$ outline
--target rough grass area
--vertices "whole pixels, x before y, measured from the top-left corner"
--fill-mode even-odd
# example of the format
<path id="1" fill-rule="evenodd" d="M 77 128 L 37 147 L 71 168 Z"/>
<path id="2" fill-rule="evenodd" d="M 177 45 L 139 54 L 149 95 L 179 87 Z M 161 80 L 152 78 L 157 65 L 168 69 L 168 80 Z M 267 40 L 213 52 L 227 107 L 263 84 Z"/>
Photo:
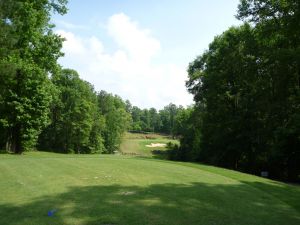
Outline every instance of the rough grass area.
<path id="1" fill-rule="evenodd" d="M 179 144 L 179 141 L 177 140 L 172 139 L 171 137 L 158 134 L 138 134 L 126 133 L 122 141 L 122 143 L 120 147 L 120 151 L 122 154 L 129 155 L 135 155 L 147 157 L 156 157 L 160 158 L 160 154 L 164 152 L 168 148 L 164 147 L 156 147 L 154 148 L 148 147 L 145 145 L 151 145 L 151 143 L 157 143 L 166 144 L 169 142 Z"/>
<path id="2" fill-rule="evenodd" d="M 295 225 L 300 224 L 300 190 L 299 186 L 293 186 L 245 174 L 223 169 L 189 163 L 178 163 L 159 160 L 113 155 L 84 155 L 82 156 L 35 152 L 19 156 L 0 154 L 0 225 L 10 224 L 15 225 L 47 224 L 56 225 L 60 224 L 81 225 L 103 224 L 164 225 L 168 224 L 223 225 Z"/>

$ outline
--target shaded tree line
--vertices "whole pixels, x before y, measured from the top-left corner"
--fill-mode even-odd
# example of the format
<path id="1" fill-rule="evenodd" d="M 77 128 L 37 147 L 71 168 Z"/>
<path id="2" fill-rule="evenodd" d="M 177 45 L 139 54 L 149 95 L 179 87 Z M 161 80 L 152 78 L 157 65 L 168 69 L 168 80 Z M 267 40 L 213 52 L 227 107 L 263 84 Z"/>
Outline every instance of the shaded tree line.
<path id="1" fill-rule="evenodd" d="M 121 141 L 122 134 L 128 129 L 131 119 L 130 114 L 126 112 L 125 103 L 120 97 L 108 93 L 104 91 L 98 93 L 94 91 L 93 86 L 87 82 L 80 79 L 76 71 L 69 69 L 62 69 L 59 73 L 52 76 L 51 80 L 54 85 L 56 91 L 54 99 L 51 105 L 50 115 L 51 123 L 44 129 L 39 137 L 39 141 L 38 148 L 44 150 L 49 150 L 66 153 L 112 153 L 117 150 Z"/>
<path id="2" fill-rule="evenodd" d="M 53 25 L 50 22 L 50 13 L 55 12 L 61 14 L 65 14 L 67 10 L 65 6 L 66 0 L 40 1 L 8 0 L 6 1 L 0 1 L 0 146 L 16 153 L 20 153 L 25 149 L 30 148 L 36 144 L 39 135 L 42 130 L 49 122 L 49 107 L 52 100 L 52 84 L 48 77 L 58 69 L 57 59 L 63 55 L 60 50 L 62 46 L 62 38 L 53 33 L 52 29 Z"/>
<path id="3" fill-rule="evenodd" d="M 270 177 L 295 181 L 300 179 L 300 42 L 300 2 L 295 0 L 283 1 L 251 0 L 240 0 L 237 17 L 245 23 L 238 27 L 232 27 L 214 39 L 208 50 L 191 62 L 188 69 L 189 78 L 186 85 L 190 93 L 194 94 L 195 106 L 183 119 L 186 125 L 181 142 L 181 146 L 173 151 L 173 158 L 188 161 L 197 161 L 257 174 L 261 171 L 269 171 Z"/>

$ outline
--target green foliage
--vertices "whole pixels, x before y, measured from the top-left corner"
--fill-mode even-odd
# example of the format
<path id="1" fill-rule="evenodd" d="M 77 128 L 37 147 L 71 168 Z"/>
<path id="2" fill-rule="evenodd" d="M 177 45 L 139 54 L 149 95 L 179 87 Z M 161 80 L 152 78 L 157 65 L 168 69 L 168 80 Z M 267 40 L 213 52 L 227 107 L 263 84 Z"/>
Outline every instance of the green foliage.
<path id="1" fill-rule="evenodd" d="M 97 96 L 98 102 L 98 107 L 102 115 L 105 119 L 106 124 L 105 128 L 102 133 L 104 140 L 105 152 L 112 153 L 118 149 L 120 145 L 122 137 L 125 131 L 127 131 L 130 125 L 131 121 L 131 115 L 127 112 L 128 101 L 127 104 L 118 96 L 106 93 L 105 91 L 101 91 Z"/>
<path id="2" fill-rule="evenodd" d="M 244 19 L 253 25 L 245 24 L 239 27 L 229 29 L 221 35 L 216 37 L 206 52 L 191 63 L 188 70 L 189 78 L 187 85 L 189 91 L 193 94 L 196 102 L 195 111 L 199 112 L 199 120 L 192 119 L 188 124 L 201 134 L 191 138 L 191 132 L 185 131 L 181 146 L 183 152 L 197 149 L 197 160 L 222 166 L 257 173 L 265 169 L 270 172 L 271 177 L 293 180 L 299 179 L 300 169 L 300 140 L 299 133 L 300 95 L 299 52 L 300 44 L 299 1 L 286 1 L 242 0 L 239 6 L 238 18 Z M 188 156 L 189 161 L 194 159 Z"/>
<path id="3" fill-rule="evenodd" d="M 57 60 L 62 54 L 60 50 L 62 46 L 62 39 L 51 31 L 53 26 L 49 23 L 51 11 L 57 12 L 63 14 L 66 10 L 65 6 L 66 1 L 62 0 L 56 1 L 37 1 L 31 2 L 23 0 L 9 1 L 0 1 L 0 87 L 1 91 L 0 104 L 0 129 L 2 138 L 0 145 L 8 150 L 16 153 L 20 153 L 25 150 L 34 148 L 38 135 L 48 122 L 49 105 L 52 99 L 50 94 L 52 87 L 47 76 L 57 69 Z"/>
<path id="4" fill-rule="evenodd" d="M 125 103 L 120 97 L 110 95 L 102 92 L 97 95 L 90 84 L 80 79 L 76 71 L 68 69 L 60 70 L 56 60 L 63 55 L 60 51 L 63 39 L 52 31 L 54 25 L 50 23 L 51 13 L 65 14 L 67 10 L 65 6 L 68 1 L 64 0 L 27 1 L 23 0 L 9 1 L 0 1 L 0 108 L 0 147 L 17 153 L 34 148 L 39 136 L 39 148 L 60 152 L 93 153 L 106 151 L 111 153 L 118 147 L 122 135 L 129 125 L 131 119 L 129 114 L 131 109 L 130 101 Z"/>
<path id="5" fill-rule="evenodd" d="M 196 107 L 191 107 L 181 111 L 176 118 L 176 124 L 175 128 L 177 133 L 180 138 L 180 146 L 169 146 L 170 152 L 169 150 L 171 160 L 192 161 L 199 161 L 199 152 L 200 146 L 202 139 L 202 134 L 201 130 L 202 126 L 202 113 L 200 109 Z"/>
<path id="6" fill-rule="evenodd" d="M 51 149 L 55 151 L 69 153 L 67 152 L 86 153 L 103 152 L 103 147 L 101 135 L 101 132 L 104 128 L 104 118 L 100 116 L 99 112 L 97 109 L 97 98 L 92 86 L 88 83 L 80 79 L 78 74 L 76 71 L 69 69 L 64 69 L 52 77 L 52 81 L 57 90 L 57 96 L 51 108 L 51 117 L 52 119 L 51 123 L 43 133 L 40 138 L 40 149 Z"/>
<path id="7" fill-rule="evenodd" d="M 174 104 L 170 103 L 170 104 L 166 106 L 162 109 L 158 111 L 155 108 L 145 109 L 142 110 L 135 106 L 132 107 L 131 112 L 132 119 L 131 130 L 139 132 L 139 131 L 150 132 L 159 132 L 161 133 L 173 135 L 177 135 L 177 134 L 175 130 L 175 118 L 178 112 L 184 109 L 181 105 L 179 107 Z"/>
<path id="8" fill-rule="evenodd" d="M 56 89 L 56 97 L 51 107 L 51 124 L 44 130 L 39 139 L 39 149 L 45 149 L 57 152 L 70 153 L 114 153 L 119 147 L 122 136 L 129 127 L 131 116 L 127 111 L 128 101 L 126 104 L 120 97 L 104 92 L 96 93 L 91 85 L 87 82 L 80 79 L 76 71 L 69 69 L 64 69 L 53 75 L 52 81 Z"/>

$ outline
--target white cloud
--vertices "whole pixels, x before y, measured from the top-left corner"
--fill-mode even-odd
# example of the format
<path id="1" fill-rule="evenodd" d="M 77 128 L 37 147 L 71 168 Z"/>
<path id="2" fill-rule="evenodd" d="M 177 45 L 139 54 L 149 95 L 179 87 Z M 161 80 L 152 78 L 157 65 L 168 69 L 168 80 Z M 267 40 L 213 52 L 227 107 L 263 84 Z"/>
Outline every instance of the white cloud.
<path id="1" fill-rule="evenodd" d="M 68 55 L 77 54 L 79 55 L 84 53 L 85 51 L 86 50 L 82 39 L 78 37 L 75 37 L 75 35 L 73 33 L 64 31 L 65 30 L 59 30 L 56 32 L 66 39 L 65 43 L 64 41 L 63 47 L 64 53 L 65 51 Z"/>
<path id="2" fill-rule="evenodd" d="M 114 52 L 109 54 L 105 51 L 105 45 L 95 36 L 84 38 L 67 31 L 62 30 L 58 30 L 57 33 L 66 38 L 63 48 L 65 56 L 61 61 L 64 67 L 69 67 L 78 71 L 81 77 L 94 85 L 96 90 L 105 90 L 119 95 L 124 99 L 128 99 L 132 104 L 143 108 L 150 107 L 161 108 L 171 102 L 183 105 L 191 104 L 192 98 L 185 89 L 184 82 L 187 78 L 185 68 L 181 68 L 173 64 L 159 64 L 153 62 L 154 57 L 159 56 L 161 49 L 159 41 L 151 36 L 151 32 L 145 29 L 141 29 L 136 22 L 131 21 L 129 17 L 122 13 L 110 17 L 107 24 L 107 31 L 119 48 Z"/>
<path id="3" fill-rule="evenodd" d="M 160 49 L 160 42 L 154 38 L 150 34 L 150 30 L 143 29 L 139 29 L 137 23 L 131 21 L 129 17 L 122 13 L 121 14 L 117 14 L 110 17 L 108 23 L 108 31 L 111 36 L 116 42 L 120 48 L 124 48 L 128 52 L 130 57 L 134 60 L 140 61 L 142 63 L 146 63 L 156 54 L 157 54 Z"/>

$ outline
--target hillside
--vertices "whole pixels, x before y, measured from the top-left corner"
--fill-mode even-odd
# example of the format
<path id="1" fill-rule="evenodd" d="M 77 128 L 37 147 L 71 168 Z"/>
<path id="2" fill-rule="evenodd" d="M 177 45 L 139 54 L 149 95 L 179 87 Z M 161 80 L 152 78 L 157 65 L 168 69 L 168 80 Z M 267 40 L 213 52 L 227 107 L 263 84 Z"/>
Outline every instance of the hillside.
<path id="1" fill-rule="evenodd" d="M 177 163 L 165 161 L 124 156 L 102 155 L 67 155 L 50 153 L 35 152 L 22 155 L 0 154 L 0 224 L 4 225 L 31 224 L 131 224 L 156 224 L 216 224 L 220 225 L 261 224 L 269 225 L 292 224 L 300 224 L 300 191 L 300 187 L 285 184 L 253 176 L 219 168 L 188 163 Z"/>

